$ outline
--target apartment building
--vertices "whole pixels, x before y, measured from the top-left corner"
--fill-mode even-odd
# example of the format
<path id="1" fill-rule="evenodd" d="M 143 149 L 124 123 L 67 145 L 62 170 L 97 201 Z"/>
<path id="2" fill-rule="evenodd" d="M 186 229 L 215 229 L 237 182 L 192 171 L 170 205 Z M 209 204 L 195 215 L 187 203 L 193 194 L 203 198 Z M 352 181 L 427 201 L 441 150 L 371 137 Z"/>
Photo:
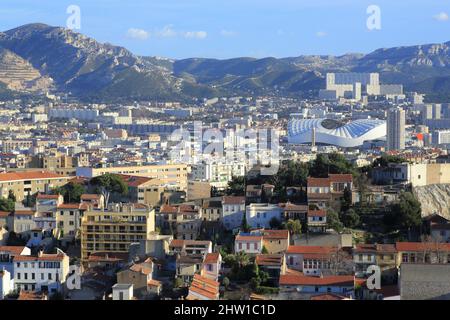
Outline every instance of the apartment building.
<path id="1" fill-rule="evenodd" d="M 309 177 L 307 180 L 307 190 L 308 204 L 315 204 L 318 208 L 323 209 L 329 206 L 339 207 L 341 201 L 343 197 L 345 189 L 352 191 L 353 189 L 353 178 L 351 174 L 331 174 L 326 178 L 315 178 Z"/>
<path id="2" fill-rule="evenodd" d="M 132 175 L 155 179 L 161 182 L 158 184 L 174 189 L 183 191 L 187 191 L 188 171 L 188 165 L 182 164 L 169 164 L 167 165 L 157 165 L 135 166 L 109 167 L 100 168 L 84 167 L 78 167 L 76 170 L 76 176 L 82 177 L 91 178 L 109 173 L 114 174 Z"/>
<path id="3" fill-rule="evenodd" d="M 57 249 L 57 254 L 45 254 L 41 252 L 36 256 L 26 255 L 21 255 L 15 256 L 13 260 L 14 264 L 14 285 L 16 289 L 27 291 L 39 291 L 51 293 L 60 292 L 63 290 L 66 279 L 69 273 L 69 257 L 61 250 Z"/>
<path id="4" fill-rule="evenodd" d="M 16 197 L 17 202 L 23 201 L 28 195 L 32 195 L 36 193 L 47 193 L 54 188 L 65 185 L 72 177 L 68 176 L 63 176 L 58 174 L 45 171 L 30 171 L 26 172 L 14 172 L 0 173 L 0 197 L 8 197 L 10 189 Z"/>
<path id="5" fill-rule="evenodd" d="M 246 210 L 246 198 L 243 196 L 224 196 L 222 199 L 222 221 L 225 228 L 229 230 L 233 230 L 238 228 L 242 225 L 243 216 Z"/>
<path id="6" fill-rule="evenodd" d="M 140 204 L 111 204 L 105 209 L 88 208 L 83 215 L 81 222 L 81 256 L 83 263 L 87 262 L 90 255 L 95 252 L 118 253 L 128 253 L 129 249 L 131 243 L 140 242 L 140 240 L 146 240 L 155 230 L 155 211 L 147 206 Z"/>
<path id="7" fill-rule="evenodd" d="M 282 223 L 284 217 L 283 214 L 283 209 L 277 205 L 265 203 L 253 203 L 246 207 L 246 213 L 247 223 L 253 228 L 261 228 L 270 229 L 270 222 L 272 219 L 276 219 Z"/>

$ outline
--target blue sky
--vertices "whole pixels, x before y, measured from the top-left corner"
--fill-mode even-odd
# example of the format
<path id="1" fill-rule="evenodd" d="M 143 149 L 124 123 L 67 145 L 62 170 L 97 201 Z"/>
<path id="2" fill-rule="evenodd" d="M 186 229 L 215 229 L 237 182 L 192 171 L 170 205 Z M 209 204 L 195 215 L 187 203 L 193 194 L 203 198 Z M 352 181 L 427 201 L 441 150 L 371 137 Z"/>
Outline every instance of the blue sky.
<path id="1" fill-rule="evenodd" d="M 366 53 L 378 48 L 450 41 L 450 0 L 241 0 L 56 0 L 0 0 L 0 30 L 4 31 L 23 24 L 39 22 L 66 27 L 67 14 L 66 10 L 69 5 L 78 5 L 81 10 L 81 32 L 98 40 L 126 47 L 136 54 L 177 58 L 200 57 L 225 58 L 245 56 L 260 57 L 270 56 L 279 57 L 296 56 L 304 54 L 329 54 L 338 55 L 350 52 Z M 381 30 L 367 30 L 367 7 L 374 4 L 381 8 Z"/>

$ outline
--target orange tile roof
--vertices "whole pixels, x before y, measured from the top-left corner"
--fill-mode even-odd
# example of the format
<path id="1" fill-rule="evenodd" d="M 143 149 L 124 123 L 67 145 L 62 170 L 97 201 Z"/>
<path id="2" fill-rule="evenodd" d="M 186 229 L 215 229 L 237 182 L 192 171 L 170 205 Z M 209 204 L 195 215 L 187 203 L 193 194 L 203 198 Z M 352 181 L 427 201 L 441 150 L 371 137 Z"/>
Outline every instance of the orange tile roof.
<path id="1" fill-rule="evenodd" d="M 211 264 L 212 263 L 217 263 L 219 261 L 220 253 L 216 253 L 218 252 L 214 253 L 210 253 L 206 254 L 204 262 L 205 263 Z"/>
<path id="2" fill-rule="evenodd" d="M 255 264 L 259 265 L 272 266 L 281 266 L 283 262 L 283 258 L 284 256 L 280 254 L 260 254 L 256 256 Z"/>
<path id="3" fill-rule="evenodd" d="M 35 213 L 34 211 L 28 210 L 16 210 L 15 212 L 14 210 L 14 215 L 34 215 Z"/>
<path id="4" fill-rule="evenodd" d="M 315 178 L 309 177 L 307 180 L 307 186 L 310 187 L 330 187 L 330 180 L 327 178 Z"/>
<path id="5" fill-rule="evenodd" d="M 275 239 L 280 240 L 278 239 L 283 239 L 287 240 L 289 236 L 289 230 L 264 230 L 263 233 L 263 238 L 266 239 L 270 240 L 271 239 Z"/>
<path id="6" fill-rule="evenodd" d="M 101 196 L 97 194 L 82 194 L 80 198 L 82 200 L 99 200 Z"/>
<path id="7" fill-rule="evenodd" d="M 78 203 L 69 203 L 65 204 L 62 204 L 57 206 L 57 209 L 78 209 L 80 208 L 80 204 Z"/>
<path id="8" fill-rule="evenodd" d="M 433 243 L 413 242 L 397 242 L 395 246 L 396 246 L 397 251 L 411 251 L 415 252 L 418 251 L 431 250 L 435 250 L 450 251 L 450 243 Z"/>
<path id="9" fill-rule="evenodd" d="M 162 205 L 160 209 L 160 213 L 176 213 L 178 212 L 178 208 L 173 206 L 167 205 Z"/>
<path id="10" fill-rule="evenodd" d="M 308 217 L 325 217 L 327 216 L 327 212 L 324 210 L 308 210 L 308 214 L 307 212 Z"/>
<path id="11" fill-rule="evenodd" d="M 246 198 L 247 197 L 241 196 L 224 196 L 222 201 L 223 201 L 224 204 L 235 204 L 233 205 L 241 204 L 245 204 Z"/>
<path id="12" fill-rule="evenodd" d="M 263 237 L 262 236 L 250 235 L 237 235 L 235 240 L 238 241 L 262 241 Z"/>
<path id="13" fill-rule="evenodd" d="M 8 252 L 12 255 L 20 255 L 26 247 L 24 246 L 0 246 L 0 252 Z"/>
<path id="14" fill-rule="evenodd" d="M 61 261 L 64 259 L 65 255 L 59 254 L 43 254 L 39 256 L 29 256 L 19 255 L 14 257 L 14 262 L 19 262 L 24 261 L 22 262 L 31 261 Z"/>
<path id="15" fill-rule="evenodd" d="M 197 274 L 195 274 L 192 282 L 189 289 L 191 299 L 199 299 L 196 297 L 191 295 L 192 292 L 212 300 L 218 299 L 219 291 L 219 282 L 212 280 Z"/>
<path id="16" fill-rule="evenodd" d="M 14 172 L 0 173 L 0 182 L 13 181 L 29 180 L 50 179 L 65 178 L 69 178 L 66 176 L 64 176 L 46 171 L 30 171 L 26 172 Z"/>
<path id="17" fill-rule="evenodd" d="M 317 277 L 301 275 L 281 275 L 279 280 L 280 285 L 303 285 L 326 286 L 354 286 L 354 275 L 348 276 L 341 276 L 337 275 L 333 276 Z"/>
<path id="18" fill-rule="evenodd" d="M 329 178 L 331 182 L 351 182 L 353 181 L 353 177 L 352 174 L 329 174 Z"/>
<path id="19" fill-rule="evenodd" d="M 13 212 L 2 211 L 0 211 L 0 217 L 5 218 L 3 217 L 7 217 L 13 214 L 11 213 Z"/>
<path id="20" fill-rule="evenodd" d="M 337 251 L 338 247 L 326 246 L 289 246 L 287 252 L 285 253 L 292 254 L 330 254 Z"/>
<path id="21" fill-rule="evenodd" d="M 55 200 L 59 199 L 60 195 L 59 194 L 55 195 L 51 195 L 47 194 L 39 193 L 36 198 L 39 199 L 57 199 Z"/>

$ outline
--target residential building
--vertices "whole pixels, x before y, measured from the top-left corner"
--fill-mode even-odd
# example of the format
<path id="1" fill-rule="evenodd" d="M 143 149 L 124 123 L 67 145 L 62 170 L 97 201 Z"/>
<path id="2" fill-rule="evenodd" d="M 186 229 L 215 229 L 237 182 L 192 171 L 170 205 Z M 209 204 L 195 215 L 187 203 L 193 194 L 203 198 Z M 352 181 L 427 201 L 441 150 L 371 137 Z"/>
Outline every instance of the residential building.
<path id="1" fill-rule="evenodd" d="M 201 219 L 205 221 L 220 221 L 222 216 L 222 203 L 219 199 L 219 201 L 215 200 L 204 200 L 201 209 L 200 208 L 201 214 Z"/>
<path id="2" fill-rule="evenodd" d="M 114 301 L 133 300 L 134 296 L 134 291 L 133 284 L 115 284 L 112 288 L 112 298 Z"/>
<path id="3" fill-rule="evenodd" d="M 394 245 L 397 251 L 397 265 L 401 266 L 402 264 L 406 263 L 410 264 L 421 263 L 429 264 L 434 263 L 450 263 L 450 243 L 441 243 L 432 241 L 430 242 L 398 242 Z"/>
<path id="4" fill-rule="evenodd" d="M 134 263 L 130 266 L 122 270 L 117 273 L 117 284 L 132 284 L 134 290 L 133 295 L 139 298 L 139 297 L 156 296 L 160 294 L 162 284 L 153 278 L 157 275 L 157 268 L 155 264 L 151 258 L 147 258 L 146 260 L 142 262 Z"/>
<path id="5" fill-rule="evenodd" d="M 265 203 L 252 203 L 246 207 L 246 215 L 247 223 L 253 228 L 257 228 L 257 229 L 261 228 L 270 229 L 271 227 L 269 222 L 273 219 L 279 220 L 277 221 L 282 222 L 284 217 L 283 214 L 283 209 L 277 205 Z"/>
<path id="6" fill-rule="evenodd" d="M 206 254 L 203 262 L 201 274 L 204 277 L 211 279 L 215 281 L 218 281 L 221 269 L 222 263 L 222 258 L 220 253 L 216 252 L 212 253 L 210 253 Z"/>
<path id="7" fill-rule="evenodd" d="M 61 292 L 63 291 L 65 282 L 69 272 L 69 257 L 62 251 L 58 249 L 56 254 L 46 254 L 39 252 L 37 256 L 27 255 L 18 255 L 13 258 L 14 268 L 14 285 L 16 289 L 20 289 L 26 291 L 41 291 L 50 293 Z"/>
<path id="8" fill-rule="evenodd" d="M 268 281 L 272 283 L 273 285 L 278 286 L 280 276 L 286 273 L 286 265 L 285 256 L 282 254 L 258 254 L 255 259 L 255 263 L 261 271 L 267 272 L 269 277 Z"/>
<path id="9" fill-rule="evenodd" d="M 354 290 L 355 284 L 353 275 L 348 276 L 344 275 L 337 275 L 318 277 L 307 276 L 299 274 L 286 274 L 280 276 L 279 287 L 280 285 L 280 294 L 282 294 L 285 299 L 305 299 L 309 300 L 312 296 L 325 293 L 329 293 L 341 295 L 350 298 L 354 298 Z"/>
<path id="10" fill-rule="evenodd" d="M 118 167 L 106 167 L 102 168 L 82 167 L 78 167 L 76 171 L 78 177 L 82 177 L 91 178 L 109 173 L 116 174 L 139 176 L 158 180 L 160 185 L 183 191 L 187 191 L 188 166 L 180 164 L 171 164 L 169 165 L 154 165 L 140 166 Z"/>
<path id="11" fill-rule="evenodd" d="M 234 249 L 235 253 L 244 252 L 247 254 L 252 254 L 252 255 L 261 253 L 262 252 L 263 244 L 263 239 L 262 235 L 258 234 L 249 234 L 241 233 L 236 236 L 235 241 Z"/>
<path id="12" fill-rule="evenodd" d="M 177 254 L 188 255 L 200 255 L 205 256 L 209 253 L 212 253 L 212 241 L 186 240 L 182 240 L 174 239 L 170 244 L 169 248 L 170 252 Z"/>
<path id="13" fill-rule="evenodd" d="M 263 246 L 265 247 L 269 254 L 280 254 L 285 252 L 288 248 L 290 244 L 290 234 L 288 230 L 263 230 L 261 233 L 263 237 Z"/>
<path id="14" fill-rule="evenodd" d="M 222 220 L 224 227 L 228 230 L 236 230 L 241 226 L 242 222 L 246 209 L 246 198 L 242 196 L 224 196 L 222 199 Z"/>
<path id="15" fill-rule="evenodd" d="M 394 108 L 389 110 L 387 116 L 387 151 L 394 150 L 401 150 L 405 149 L 405 134 L 406 112 L 401 108 Z"/>
<path id="16" fill-rule="evenodd" d="M 193 278 L 193 280 L 189 288 L 189 293 L 186 300 L 219 300 L 219 282 L 216 281 L 197 274 Z"/>
<path id="17" fill-rule="evenodd" d="M 14 280 L 10 272 L 9 272 L 5 269 L 1 269 L 0 272 L 0 300 L 4 300 L 7 295 L 13 292 L 14 288 Z"/>
<path id="18" fill-rule="evenodd" d="M 307 219 L 307 223 L 308 231 L 314 233 L 322 233 L 326 231 L 328 225 L 327 222 L 327 212 L 324 210 L 308 210 Z"/>
<path id="19" fill-rule="evenodd" d="M 64 185 L 72 178 L 69 176 L 64 176 L 54 173 L 43 171 L 29 171 L 25 172 L 14 172 L 0 173 L 0 196 L 7 199 L 10 189 L 16 197 L 17 202 L 23 201 L 28 196 L 37 193 L 49 193 L 50 190 Z"/>
<path id="20" fill-rule="evenodd" d="M 83 262 L 87 262 L 90 255 L 96 252 L 108 252 L 115 253 L 128 252 L 130 244 L 142 240 L 146 240 L 155 230 L 155 211 L 147 206 L 140 204 L 110 204 L 107 209 L 100 209 L 90 208 L 86 210 L 82 218 L 81 229 L 81 257 Z"/>
<path id="21" fill-rule="evenodd" d="M 337 247 L 327 246 L 289 246 L 285 254 L 288 268 L 300 271 L 305 275 L 310 276 L 318 276 L 331 269 L 333 257 L 335 257 L 339 250 Z"/>
<path id="22" fill-rule="evenodd" d="M 329 174 L 327 178 L 315 178 L 309 177 L 307 180 L 307 196 L 309 205 L 316 205 L 320 209 L 324 209 L 330 206 L 337 208 L 339 208 L 346 189 L 351 193 L 353 192 L 353 178 L 351 174 Z M 353 195 L 352 200 L 353 202 Z"/>
<path id="23" fill-rule="evenodd" d="M 395 280 L 398 270 L 397 271 L 398 266 L 397 251 L 395 245 L 391 244 L 358 244 L 353 251 L 353 259 L 355 266 L 355 272 L 366 272 L 369 266 L 374 265 L 380 267 L 384 280 L 388 280 L 392 281 Z"/>

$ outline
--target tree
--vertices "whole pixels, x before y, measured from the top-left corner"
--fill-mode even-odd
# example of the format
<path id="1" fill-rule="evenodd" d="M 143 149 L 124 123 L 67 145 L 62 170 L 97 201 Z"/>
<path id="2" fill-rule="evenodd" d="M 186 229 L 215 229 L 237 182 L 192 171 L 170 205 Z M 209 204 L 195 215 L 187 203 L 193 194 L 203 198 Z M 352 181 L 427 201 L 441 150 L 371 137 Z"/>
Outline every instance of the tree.
<path id="1" fill-rule="evenodd" d="M 224 289 L 228 289 L 229 285 L 230 285 L 230 281 L 228 277 L 224 277 L 222 280 L 222 285 L 226 288 Z"/>
<path id="2" fill-rule="evenodd" d="M 345 227 L 352 228 L 354 228 L 358 226 L 360 222 L 360 218 L 356 211 L 352 209 L 347 209 L 342 216 L 342 221 Z"/>
<path id="3" fill-rule="evenodd" d="M 316 158 L 312 163 L 312 165 L 310 171 L 310 175 L 313 177 L 319 178 L 323 177 L 327 177 L 329 173 L 330 165 L 329 159 L 327 155 L 323 154 L 318 154 Z"/>
<path id="4" fill-rule="evenodd" d="M 15 201 L 14 201 L 9 198 L 0 198 L 0 211 L 4 211 L 11 212 L 15 210 Z"/>
<path id="5" fill-rule="evenodd" d="M 248 265 L 250 261 L 249 257 L 245 252 L 241 251 L 235 255 L 236 263 L 239 269 Z"/>
<path id="6" fill-rule="evenodd" d="M 76 203 L 80 202 L 82 194 L 86 193 L 86 189 L 80 184 L 72 182 L 69 182 L 63 186 L 55 188 L 52 191 L 53 194 L 59 194 L 63 196 L 66 203 Z"/>
<path id="7" fill-rule="evenodd" d="M 251 226 L 248 224 L 246 216 L 246 214 L 244 211 L 243 216 L 243 217 L 241 225 L 241 230 L 245 233 L 246 233 L 250 232 Z"/>
<path id="8" fill-rule="evenodd" d="M 330 228 L 331 228 L 338 232 L 341 232 L 343 228 L 343 225 L 339 218 L 339 216 L 337 212 L 330 208 L 327 211 L 327 222 Z"/>
<path id="9" fill-rule="evenodd" d="M 242 196 L 246 195 L 245 194 L 245 177 L 241 176 L 242 177 L 233 177 L 231 181 L 228 182 L 227 192 L 226 190 L 227 195 Z"/>
<path id="10" fill-rule="evenodd" d="M 101 176 L 96 177 L 91 179 L 90 184 L 96 188 L 98 193 L 103 194 L 105 201 L 105 206 L 107 206 L 109 202 L 110 196 L 112 194 L 124 195 L 128 194 L 128 186 L 119 175 L 111 174 L 108 173 Z"/>
<path id="11" fill-rule="evenodd" d="M 281 221 L 275 217 L 272 217 L 272 218 L 269 222 L 270 227 L 273 229 L 280 229 L 282 225 Z"/>
<path id="12" fill-rule="evenodd" d="M 352 193 L 351 189 L 346 186 L 345 188 L 344 188 L 342 201 L 341 205 L 341 209 L 342 211 L 346 211 L 351 208 L 352 202 Z"/>
<path id="13" fill-rule="evenodd" d="M 290 234 L 293 235 L 300 235 L 302 231 L 302 225 L 300 221 L 299 220 L 295 220 L 289 219 L 286 224 L 286 229 L 289 230 Z"/>
<path id="14" fill-rule="evenodd" d="M 16 197 L 13 191 L 14 190 L 9 190 L 8 195 L 8 199 L 14 202 L 16 202 Z"/>
<path id="15" fill-rule="evenodd" d="M 398 203 L 395 203 L 390 206 L 390 210 L 386 213 L 384 217 L 384 224 L 393 228 L 404 230 L 410 232 L 412 228 L 416 228 L 420 226 L 422 222 L 421 213 L 421 204 L 414 196 L 411 192 L 404 192 L 400 194 Z"/>

